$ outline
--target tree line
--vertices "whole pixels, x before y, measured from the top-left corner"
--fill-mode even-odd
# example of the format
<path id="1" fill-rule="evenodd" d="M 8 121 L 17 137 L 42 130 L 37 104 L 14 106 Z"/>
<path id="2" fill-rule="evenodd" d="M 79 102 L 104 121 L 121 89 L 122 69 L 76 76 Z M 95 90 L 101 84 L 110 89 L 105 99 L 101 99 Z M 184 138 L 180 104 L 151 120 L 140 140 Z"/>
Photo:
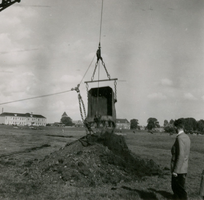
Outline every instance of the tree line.
<path id="1" fill-rule="evenodd" d="M 183 121 L 184 127 L 185 132 L 190 134 L 195 133 L 200 134 L 204 134 L 204 120 L 202 119 L 198 121 L 197 121 L 193 118 L 179 118 Z M 158 120 L 156 118 L 150 117 L 152 118 L 148 118 L 146 127 L 144 128 L 149 131 L 154 131 L 158 128 L 161 127 Z M 174 121 L 176 120 L 171 119 L 170 121 L 166 120 L 164 120 L 163 127 L 165 132 L 170 133 L 175 133 L 174 125 Z M 62 117 L 60 121 L 62 123 L 66 126 L 73 126 L 74 124 L 69 116 L 65 117 Z M 133 129 L 140 129 L 139 122 L 139 120 L 137 119 L 131 119 L 130 122 L 130 128 Z"/>
<path id="2" fill-rule="evenodd" d="M 193 134 L 191 133 L 204 134 L 204 120 L 202 119 L 198 121 L 197 121 L 193 118 L 179 118 L 183 121 L 184 127 L 185 132 L 188 133 Z M 144 128 L 149 131 L 153 131 L 158 128 L 160 127 L 159 121 L 155 118 L 151 118 L 153 117 L 149 118 L 148 118 L 146 127 Z M 165 132 L 170 133 L 175 133 L 174 125 L 174 121 L 176 120 L 171 119 L 170 121 L 166 120 L 164 120 L 163 129 L 164 127 Z M 130 125 L 131 129 L 140 129 L 139 122 L 137 119 L 133 119 L 131 120 L 130 121 Z"/>
<path id="3" fill-rule="evenodd" d="M 202 119 L 197 121 L 193 118 L 179 118 L 183 121 L 184 127 L 184 131 L 187 133 L 191 134 L 195 133 L 200 134 L 204 134 L 204 120 Z M 174 122 L 175 121 L 171 119 L 169 122 L 166 120 L 164 120 L 164 130 L 169 133 L 175 133 L 174 126 L 173 127 Z"/>

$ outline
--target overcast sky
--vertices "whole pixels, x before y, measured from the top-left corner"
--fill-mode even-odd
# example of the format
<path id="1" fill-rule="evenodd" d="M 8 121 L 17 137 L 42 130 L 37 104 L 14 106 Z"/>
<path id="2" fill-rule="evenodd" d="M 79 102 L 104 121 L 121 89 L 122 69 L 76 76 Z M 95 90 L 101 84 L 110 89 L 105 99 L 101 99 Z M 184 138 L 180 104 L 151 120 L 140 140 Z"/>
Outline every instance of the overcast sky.
<path id="1" fill-rule="evenodd" d="M 138 119 L 140 125 L 145 125 L 148 117 L 156 117 L 162 126 L 165 119 L 176 119 L 182 117 L 192 117 L 197 120 L 204 119 L 204 0 L 104 0 L 101 36 L 102 56 L 111 78 L 118 78 L 117 90 L 118 100 L 116 104 L 117 118 Z M 96 61 L 94 56 L 98 46 L 100 35 L 100 25 L 102 0 L 22 0 L 21 3 L 17 3 L 0 13 L 0 103 L 60 92 L 69 90 L 82 81 L 80 88 L 83 99 L 87 105 L 86 89 L 84 81 L 90 81 Z M 74 90 L 60 95 L 1 105 L 5 112 L 15 112 L 22 113 L 31 112 L 44 115 L 49 123 L 59 121 L 64 111 L 74 120 L 81 120 L 78 104 L 77 94 Z M 100 71 L 100 78 L 107 78 L 101 64 Z M 109 86 L 114 87 L 113 82 L 106 82 Z M 95 87 L 91 83 L 88 88 Z M 88 73 L 84 76 L 89 66 Z"/>

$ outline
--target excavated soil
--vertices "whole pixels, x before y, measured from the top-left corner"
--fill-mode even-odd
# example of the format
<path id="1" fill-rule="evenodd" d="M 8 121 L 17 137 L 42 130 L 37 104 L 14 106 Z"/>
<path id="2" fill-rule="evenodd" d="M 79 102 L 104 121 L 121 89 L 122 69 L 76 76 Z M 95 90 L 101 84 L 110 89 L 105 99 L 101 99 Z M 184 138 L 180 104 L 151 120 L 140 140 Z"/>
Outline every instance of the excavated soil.
<path id="1" fill-rule="evenodd" d="M 71 184 L 69 185 L 80 187 L 85 186 L 90 187 L 94 187 L 106 184 L 111 184 L 116 185 L 122 182 L 127 182 L 145 177 L 145 176 L 162 175 L 164 170 L 152 160 L 143 159 L 133 154 L 128 148 L 123 136 L 106 132 L 99 136 L 93 135 L 88 137 L 84 137 L 71 143 L 69 143 L 63 148 L 47 156 L 42 160 L 37 160 L 32 163 L 27 163 L 27 167 L 23 173 L 24 176 L 30 179 L 38 181 L 45 184 L 56 183 Z"/>

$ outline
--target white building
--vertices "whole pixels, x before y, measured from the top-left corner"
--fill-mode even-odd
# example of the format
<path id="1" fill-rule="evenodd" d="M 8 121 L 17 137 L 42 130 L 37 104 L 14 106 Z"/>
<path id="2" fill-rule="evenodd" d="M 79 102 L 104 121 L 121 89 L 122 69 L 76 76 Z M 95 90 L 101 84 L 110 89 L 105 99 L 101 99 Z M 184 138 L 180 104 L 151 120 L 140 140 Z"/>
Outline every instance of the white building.
<path id="1" fill-rule="evenodd" d="M 23 113 L 14 113 L 2 112 L 4 113 L 0 114 L 0 124 L 13 125 L 24 126 L 28 125 L 29 126 L 33 125 L 34 126 L 46 126 L 47 121 L 45 117 L 41 115 L 29 113 L 21 114 Z"/>
<path id="2" fill-rule="evenodd" d="M 72 122 L 74 123 L 75 127 L 84 127 L 84 125 L 82 121 L 80 120 L 73 120 Z"/>
<path id="3" fill-rule="evenodd" d="M 116 129 L 130 129 L 130 122 L 126 119 L 116 119 Z"/>

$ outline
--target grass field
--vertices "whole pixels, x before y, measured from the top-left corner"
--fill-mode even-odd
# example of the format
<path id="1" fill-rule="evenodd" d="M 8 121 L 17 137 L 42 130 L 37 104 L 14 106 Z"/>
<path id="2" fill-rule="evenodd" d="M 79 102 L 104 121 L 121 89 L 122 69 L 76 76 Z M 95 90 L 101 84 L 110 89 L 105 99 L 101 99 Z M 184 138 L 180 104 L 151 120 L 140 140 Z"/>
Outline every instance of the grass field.
<path id="1" fill-rule="evenodd" d="M 141 180 L 133 182 L 122 182 L 117 185 L 105 185 L 102 187 L 93 188 L 85 186 L 83 188 L 79 188 L 68 185 L 62 185 L 55 183 L 41 187 L 36 180 L 36 181 L 25 182 L 19 175 L 23 167 L 30 167 L 30 161 L 36 159 L 40 160 L 54 151 L 56 151 L 63 147 L 69 142 L 76 140 L 85 134 L 85 130 L 78 128 L 64 128 L 62 132 L 62 128 L 46 127 L 39 130 L 23 129 L 18 129 L 8 126 L 0 126 L 0 165 L 1 169 L 0 174 L 0 199 L 5 199 L 9 200 L 18 199 L 32 200 L 45 199 L 51 200 L 62 199 L 91 199 L 96 200 L 104 199 L 119 200 L 125 199 L 129 200 L 138 199 L 138 200 L 145 199 L 170 199 L 172 193 L 170 185 L 170 161 L 171 155 L 170 151 L 175 139 L 175 135 L 170 136 L 165 133 L 158 133 L 152 134 L 145 132 L 140 132 L 132 133 L 131 131 L 123 132 L 127 144 L 130 150 L 140 157 L 151 159 L 164 168 L 165 168 L 165 175 L 162 177 L 155 176 L 149 177 L 145 177 Z M 191 150 L 189 166 L 189 171 L 187 179 L 187 190 L 189 195 L 189 199 L 200 199 L 198 194 L 201 175 L 203 168 L 204 136 L 190 135 L 192 145 L 191 146 Z"/>

